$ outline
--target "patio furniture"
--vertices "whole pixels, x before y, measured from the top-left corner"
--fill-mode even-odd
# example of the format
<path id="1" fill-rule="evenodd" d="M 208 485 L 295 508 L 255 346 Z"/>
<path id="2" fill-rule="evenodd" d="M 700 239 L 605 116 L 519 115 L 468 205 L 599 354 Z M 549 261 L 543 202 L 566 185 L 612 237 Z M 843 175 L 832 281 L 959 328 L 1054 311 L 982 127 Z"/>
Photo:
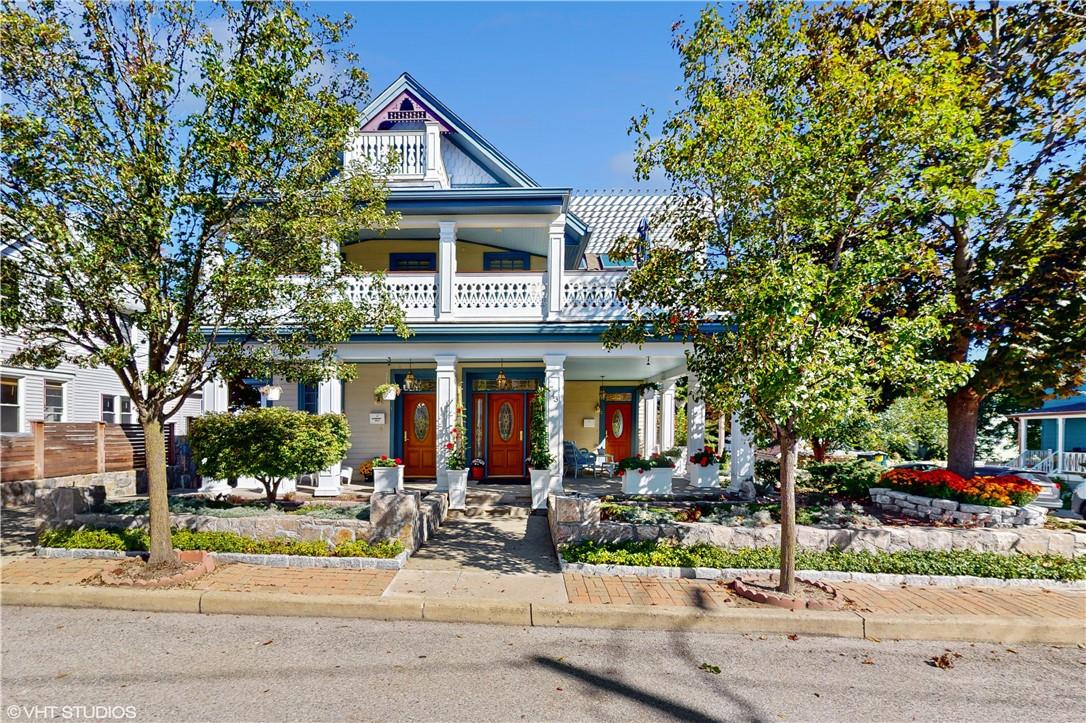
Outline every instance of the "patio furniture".
<path id="1" fill-rule="evenodd" d="M 614 477 L 617 466 L 617 463 L 612 455 L 605 453 L 601 455 L 596 455 L 596 463 L 593 471 L 595 476 L 599 477 L 601 474 L 607 477 Z"/>
<path id="2" fill-rule="evenodd" d="M 589 471 L 594 473 L 596 465 L 596 455 L 590 452 L 585 448 L 577 448 L 574 442 L 567 440 L 563 444 L 563 462 L 567 475 L 572 471 L 572 476 L 576 479 L 582 471 Z"/>

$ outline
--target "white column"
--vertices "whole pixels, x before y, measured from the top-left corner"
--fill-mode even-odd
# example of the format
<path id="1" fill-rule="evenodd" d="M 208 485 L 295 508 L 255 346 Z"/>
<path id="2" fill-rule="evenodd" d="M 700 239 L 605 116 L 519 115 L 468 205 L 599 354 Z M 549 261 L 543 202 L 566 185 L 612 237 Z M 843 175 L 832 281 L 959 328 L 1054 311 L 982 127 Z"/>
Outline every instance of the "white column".
<path id="1" fill-rule="evenodd" d="M 547 318 L 555 318 L 561 314 L 564 302 L 564 262 L 566 217 L 564 213 L 558 215 L 549 227 L 549 239 L 547 263 L 547 282 L 548 296 Z"/>
<path id="2" fill-rule="evenodd" d="M 731 418 L 730 463 L 730 486 L 738 489 L 743 482 L 753 480 L 754 474 L 754 450 L 752 436 L 742 429 L 738 413 L 733 413 Z"/>
<path id="3" fill-rule="evenodd" d="M 224 412 L 229 411 L 228 387 L 226 382 L 217 377 L 205 382 L 203 389 L 202 411 L 205 413 Z"/>
<path id="4" fill-rule="evenodd" d="M 436 364 L 436 425 L 435 429 L 437 490 L 448 490 L 447 467 L 448 451 L 446 445 L 452 441 L 452 430 L 455 424 L 456 386 L 455 364 L 457 356 L 450 354 L 441 354 L 434 357 Z"/>
<path id="5" fill-rule="evenodd" d="M 551 467 L 549 492 L 561 493 L 563 489 L 564 461 L 563 456 L 564 424 L 564 363 L 566 354 L 545 354 L 543 358 L 545 365 L 545 384 L 547 391 L 547 407 L 549 450 L 554 459 Z M 542 507 L 546 507 L 544 494 Z"/>
<path id="6" fill-rule="evenodd" d="M 318 383 L 318 404 L 317 413 L 322 414 L 338 414 L 343 411 L 342 400 L 342 384 L 340 380 L 334 378 L 329 380 L 323 380 Z M 314 497 L 329 497 L 336 496 L 340 493 L 341 473 L 341 462 L 337 462 L 330 467 L 320 471 L 317 475 L 317 483 L 313 493 Z M 284 481 L 284 486 L 293 486 L 293 481 Z M 282 491 L 291 491 L 286 488 Z"/>
<path id="7" fill-rule="evenodd" d="M 705 423 L 706 415 L 704 402 L 702 398 L 700 381 L 692 372 L 688 377 L 687 400 L 687 446 L 688 454 L 692 454 L 704 448 L 705 442 Z"/>
<path id="8" fill-rule="evenodd" d="M 449 181 L 444 166 L 441 145 L 441 129 L 438 123 L 426 120 L 425 124 L 426 146 L 426 167 L 424 181 L 435 184 L 438 188 L 449 188 Z"/>
<path id="9" fill-rule="evenodd" d="M 653 399 L 644 399 L 644 414 L 642 421 L 644 432 L 644 444 L 645 456 L 649 456 L 659 451 L 657 432 L 658 424 L 658 414 L 659 394 L 653 394 Z"/>
<path id="10" fill-rule="evenodd" d="M 456 223 L 452 221 L 440 221 L 439 226 L 439 257 L 438 261 L 439 275 L 438 285 L 439 289 L 439 320 L 449 320 L 453 318 L 453 290 L 456 272 Z"/>
<path id="11" fill-rule="evenodd" d="M 675 407 L 676 385 L 675 380 L 669 380 L 661 383 L 660 402 L 660 447 L 665 451 L 675 447 Z"/>
<path id="12" fill-rule="evenodd" d="M 1024 417 L 1020 417 L 1018 421 L 1018 439 L 1020 455 L 1023 455 L 1028 449 L 1028 418 Z"/>
<path id="13" fill-rule="evenodd" d="M 1065 419 L 1062 417 L 1057 417 L 1057 445 L 1055 463 L 1055 468 L 1057 472 L 1062 472 L 1064 466 L 1063 461 L 1065 442 Z"/>

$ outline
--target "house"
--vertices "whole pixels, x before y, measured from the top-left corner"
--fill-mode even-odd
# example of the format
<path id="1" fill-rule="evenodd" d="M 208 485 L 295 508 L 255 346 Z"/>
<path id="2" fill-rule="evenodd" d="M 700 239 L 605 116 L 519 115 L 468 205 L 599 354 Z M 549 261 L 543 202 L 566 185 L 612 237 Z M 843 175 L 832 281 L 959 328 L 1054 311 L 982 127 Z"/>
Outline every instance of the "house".
<path id="1" fill-rule="evenodd" d="M 1074 395 L 1047 400 L 1038 408 L 1010 415 L 1018 424 L 1019 457 L 1017 463 L 1020 467 L 1056 474 L 1081 476 L 1086 478 L 1086 385 L 1078 389 Z"/>
<path id="2" fill-rule="evenodd" d="M 628 316 L 615 291 L 627 271 L 606 256 L 616 237 L 634 234 L 667 198 L 656 194 L 576 194 L 566 187 L 543 187 L 407 73 L 402 75 L 363 109 L 360 130 L 344 151 L 344 164 L 384 162 L 395 151 L 388 207 L 402 215 L 397 228 L 381 233 L 361 228 L 356 239 L 342 247 L 342 258 L 369 271 L 388 271 L 386 285 L 404 310 L 415 335 L 405 340 L 386 334 L 358 333 L 337 349 L 341 360 L 355 365 L 355 379 L 306 385 L 286 379 L 248 380 L 248 386 L 274 388 L 279 398 L 270 403 L 318 412 L 344 412 L 350 421 L 352 446 L 344 467 L 321 471 L 314 494 L 331 497 L 361 461 L 383 454 L 403 459 L 407 479 L 440 480 L 458 407 L 462 407 L 468 459 L 484 459 L 487 481 L 525 481 L 530 399 L 542 389 L 547 393 L 547 432 L 556 461 L 551 469 L 551 489 L 561 489 L 564 440 L 618 459 L 683 446 L 696 451 L 704 445 L 705 412 L 696 377 L 686 372 L 684 344 L 666 339 L 639 346 L 605 349 L 600 338 L 609 325 Z M 204 401 L 207 410 L 229 410 L 240 385 L 219 379 L 205 386 Z M 684 377 L 689 391 L 686 439 L 676 439 L 676 387 Z M 376 399 L 375 389 L 388 382 L 403 390 L 393 400 Z M 748 444 L 738 471 L 749 475 L 750 457 Z M 371 291 L 362 284 L 351 292 L 361 298 Z M 641 393 L 650 382 L 660 389 Z"/>

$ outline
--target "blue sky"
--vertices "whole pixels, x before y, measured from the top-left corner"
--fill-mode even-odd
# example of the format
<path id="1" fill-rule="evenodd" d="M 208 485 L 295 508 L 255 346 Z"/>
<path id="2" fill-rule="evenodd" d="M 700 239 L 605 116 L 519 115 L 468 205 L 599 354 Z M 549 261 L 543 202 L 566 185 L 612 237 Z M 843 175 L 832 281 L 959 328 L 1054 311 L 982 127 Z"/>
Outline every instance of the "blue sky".
<path id="1" fill-rule="evenodd" d="M 345 3 L 317 2 L 311 7 L 319 13 L 336 16 L 349 11 L 356 21 L 351 40 L 363 66 L 370 73 L 372 94 L 378 93 L 401 72 L 408 71 L 542 185 L 583 189 L 659 187 L 659 182 L 635 185 L 632 175 L 633 139 L 626 134 L 630 119 L 644 104 L 664 111 L 672 105 L 681 76 L 676 52 L 670 47 L 672 23 L 681 18 L 694 19 L 701 3 L 497 3 Z"/>

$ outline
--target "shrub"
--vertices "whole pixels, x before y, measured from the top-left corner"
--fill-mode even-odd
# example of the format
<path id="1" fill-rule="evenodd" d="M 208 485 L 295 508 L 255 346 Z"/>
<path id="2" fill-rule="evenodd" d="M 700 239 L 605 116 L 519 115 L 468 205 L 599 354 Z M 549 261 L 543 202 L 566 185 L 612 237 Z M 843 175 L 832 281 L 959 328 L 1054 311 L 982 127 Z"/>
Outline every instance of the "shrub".
<path id="1" fill-rule="evenodd" d="M 907 551 L 888 553 L 798 550 L 796 554 L 796 569 L 872 573 L 971 576 L 1013 579 L 1086 580 L 1086 557 L 1070 559 L 1055 555 L 1003 555 L 991 552 L 955 551 Z M 684 546 L 655 541 L 603 543 L 589 541 L 562 547 L 562 555 L 569 562 L 647 566 L 668 566 L 755 569 L 773 569 L 779 567 L 779 549 L 770 547 L 728 550 L 707 544 Z"/>
<path id="2" fill-rule="evenodd" d="M 89 529 L 76 530 L 64 529 L 54 529 L 52 530 L 43 530 L 38 537 L 39 546 L 46 547 L 72 549 L 100 549 L 118 551 L 126 550 L 125 544 L 120 535 L 103 530 Z"/>
<path id="3" fill-rule="evenodd" d="M 809 485 L 820 492 L 858 500 L 868 497 L 868 490 L 879 482 L 880 475 L 884 470 L 880 465 L 866 460 L 847 460 L 849 461 L 834 462 L 809 465 L 806 469 L 810 476 Z"/>
<path id="4" fill-rule="evenodd" d="M 350 446 L 347 419 L 339 414 L 316 415 L 279 407 L 247 409 L 237 414 L 224 413 L 204 415 L 194 420 L 190 433 L 190 445 L 200 473 L 211 478 L 235 480 L 243 476 L 256 477 L 263 485 L 269 502 L 274 502 L 281 480 L 324 469 L 340 461 Z"/>
<path id="5" fill-rule="evenodd" d="M 320 505 L 308 504 L 291 513 L 321 519 L 345 519 L 368 520 L 370 515 L 370 507 L 366 505 Z"/>

